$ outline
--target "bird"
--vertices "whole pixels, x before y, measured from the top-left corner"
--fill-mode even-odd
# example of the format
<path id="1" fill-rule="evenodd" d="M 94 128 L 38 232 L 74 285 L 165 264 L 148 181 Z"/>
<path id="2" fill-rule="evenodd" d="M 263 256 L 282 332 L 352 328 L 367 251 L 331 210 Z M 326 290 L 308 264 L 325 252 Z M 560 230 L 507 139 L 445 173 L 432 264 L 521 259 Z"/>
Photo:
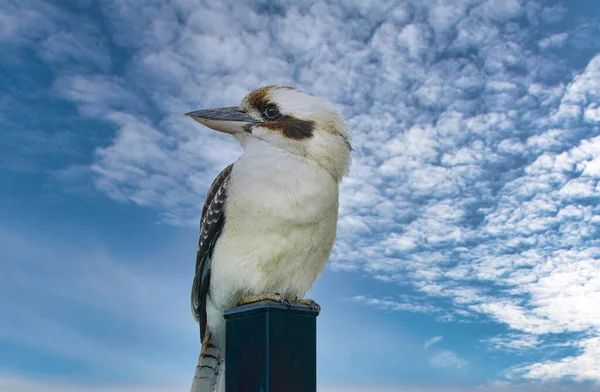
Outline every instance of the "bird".
<path id="1" fill-rule="evenodd" d="M 199 238 L 191 297 L 192 313 L 200 328 L 201 351 L 190 392 L 225 392 L 225 323 L 223 315 L 226 310 L 239 305 L 268 300 L 284 302 L 295 301 L 318 307 L 315 301 L 304 298 L 322 272 L 331 254 L 335 242 L 339 205 L 339 187 L 342 180 L 350 172 L 352 148 L 348 125 L 334 105 L 328 99 L 303 92 L 292 86 L 270 85 L 257 88 L 244 97 L 239 106 L 198 110 L 185 114 L 210 129 L 233 135 L 244 151 L 235 162 L 223 169 L 210 186 L 202 209 Z"/>

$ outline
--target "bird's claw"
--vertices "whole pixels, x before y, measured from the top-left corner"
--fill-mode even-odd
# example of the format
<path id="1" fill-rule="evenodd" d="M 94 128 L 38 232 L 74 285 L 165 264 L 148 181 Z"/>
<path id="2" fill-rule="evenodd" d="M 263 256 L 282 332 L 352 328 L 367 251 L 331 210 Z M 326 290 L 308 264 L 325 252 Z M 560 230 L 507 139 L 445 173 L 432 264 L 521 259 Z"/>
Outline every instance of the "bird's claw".
<path id="1" fill-rule="evenodd" d="M 318 303 L 311 299 L 302 299 L 298 297 L 294 297 L 290 299 L 284 296 L 276 292 L 272 293 L 257 295 L 249 295 L 243 298 L 238 304 L 238 306 L 269 300 L 280 304 L 286 306 L 287 310 L 291 310 L 293 303 L 300 303 L 310 307 L 312 311 L 320 312 L 321 308 Z"/>
<path id="2" fill-rule="evenodd" d="M 313 300 L 311 299 L 301 299 L 297 298 L 293 301 L 301 303 L 310 307 L 311 309 L 316 311 L 319 312 L 321 311 L 321 308 L 319 304 Z"/>
<path id="3" fill-rule="evenodd" d="M 288 310 L 291 310 L 292 304 L 290 300 L 279 293 L 267 293 L 269 294 L 254 295 L 250 295 L 243 298 L 239 301 L 238 306 L 259 302 L 266 300 L 276 302 L 287 307 Z"/>
<path id="4" fill-rule="evenodd" d="M 280 301 L 278 302 L 282 305 L 286 306 L 288 310 L 290 310 L 292 306 L 292 304 L 290 300 L 289 299 L 278 294 L 280 297 Z"/>

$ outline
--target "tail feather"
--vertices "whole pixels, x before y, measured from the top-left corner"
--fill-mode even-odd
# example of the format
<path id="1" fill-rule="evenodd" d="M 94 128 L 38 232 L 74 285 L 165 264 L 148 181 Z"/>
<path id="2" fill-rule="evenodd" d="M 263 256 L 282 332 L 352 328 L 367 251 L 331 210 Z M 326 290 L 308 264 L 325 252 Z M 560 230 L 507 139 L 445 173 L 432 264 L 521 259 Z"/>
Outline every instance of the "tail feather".
<path id="1" fill-rule="evenodd" d="M 223 360 L 221 360 L 219 351 L 211 342 L 211 335 L 206 335 L 203 343 L 190 392 L 225 392 L 224 383 L 224 373 L 225 369 Z"/>

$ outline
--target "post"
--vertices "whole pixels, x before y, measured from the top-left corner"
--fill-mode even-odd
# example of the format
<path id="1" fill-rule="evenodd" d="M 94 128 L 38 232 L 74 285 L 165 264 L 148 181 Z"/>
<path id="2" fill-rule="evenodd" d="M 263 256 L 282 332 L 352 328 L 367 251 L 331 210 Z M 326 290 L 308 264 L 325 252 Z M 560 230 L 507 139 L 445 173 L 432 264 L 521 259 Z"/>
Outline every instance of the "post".
<path id="1" fill-rule="evenodd" d="M 319 311 L 304 304 L 292 302 L 291 307 L 271 301 L 264 301 L 257 303 L 240 306 L 226 311 L 224 315 L 226 322 L 226 375 L 226 392 L 316 392 L 316 321 Z"/>

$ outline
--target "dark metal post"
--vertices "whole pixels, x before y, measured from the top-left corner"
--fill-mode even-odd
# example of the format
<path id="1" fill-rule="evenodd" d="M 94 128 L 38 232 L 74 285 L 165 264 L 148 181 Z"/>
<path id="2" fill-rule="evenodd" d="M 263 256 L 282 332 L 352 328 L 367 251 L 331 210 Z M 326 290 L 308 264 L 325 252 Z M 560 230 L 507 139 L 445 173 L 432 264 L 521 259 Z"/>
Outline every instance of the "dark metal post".
<path id="1" fill-rule="evenodd" d="M 264 301 L 257 303 L 236 307 L 225 312 L 226 326 L 226 392 L 316 392 L 316 318 L 320 311 L 300 303 L 292 303 L 291 307 L 270 301 Z"/>

